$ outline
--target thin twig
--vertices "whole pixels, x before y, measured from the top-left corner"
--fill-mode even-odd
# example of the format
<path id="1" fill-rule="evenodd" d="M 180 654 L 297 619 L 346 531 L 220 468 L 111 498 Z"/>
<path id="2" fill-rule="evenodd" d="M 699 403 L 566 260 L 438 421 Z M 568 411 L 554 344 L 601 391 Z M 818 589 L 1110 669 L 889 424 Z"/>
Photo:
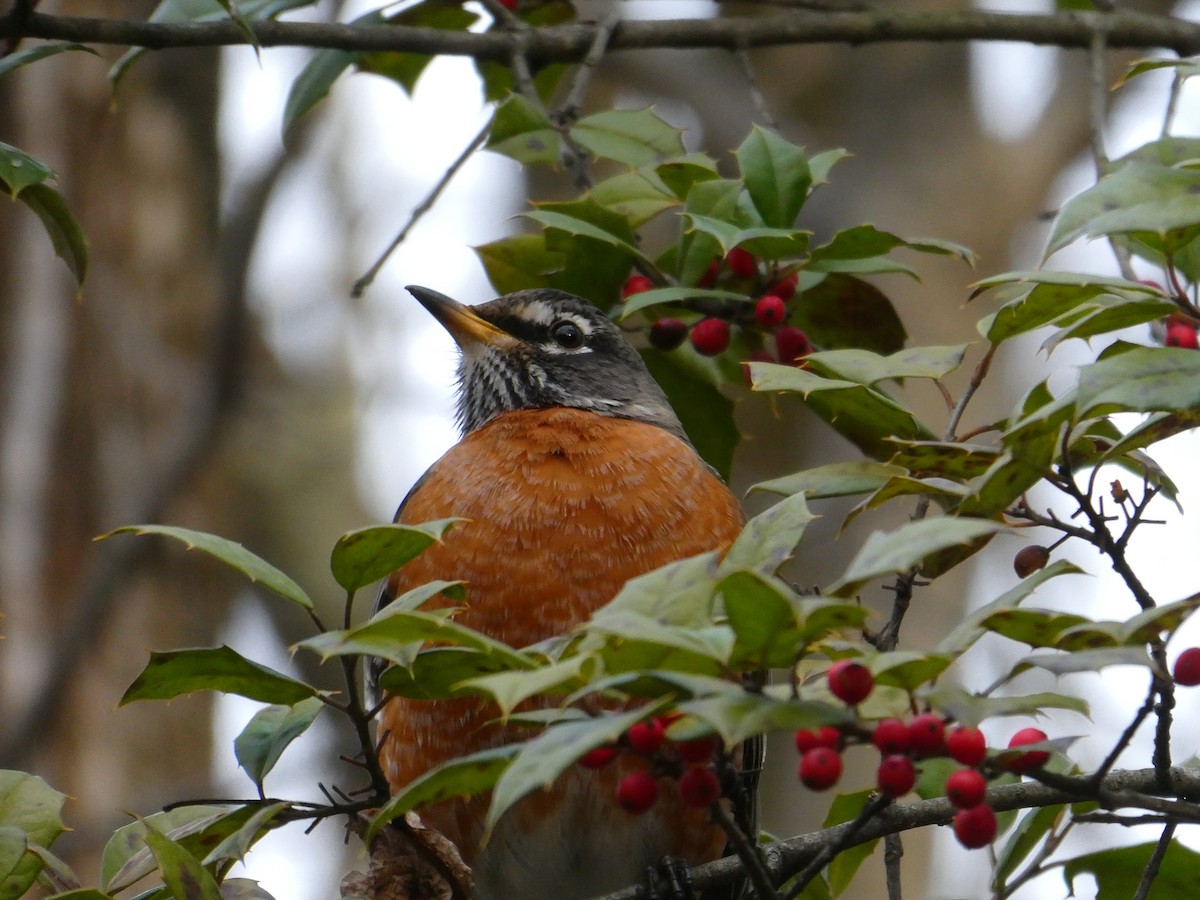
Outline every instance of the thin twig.
<path id="1" fill-rule="evenodd" d="M 713 819 L 724 831 L 738 858 L 742 863 L 758 897 L 762 900 L 780 900 L 780 895 L 776 892 L 769 873 L 765 866 L 757 848 L 719 802 L 712 803 L 710 814 Z"/>
<path id="2" fill-rule="evenodd" d="M 555 117 L 561 126 L 574 122 L 579 116 L 588 87 L 604 56 L 614 33 L 621 23 L 621 18 L 617 13 L 605 18 L 599 25 L 595 33 L 594 39 L 576 73 L 568 95 L 560 106 Z"/>
<path id="3" fill-rule="evenodd" d="M 351 292 L 353 298 L 360 298 L 367 288 L 371 285 L 386 262 L 422 218 L 432 208 L 451 181 L 468 160 L 484 143 L 490 131 L 492 123 L 490 118 L 442 175 L 426 197 L 412 210 L 408 220 L 386 249 L 364 275 L 355 282 Z"/>
<path id="4" fill-rule="evenodd" d="M 756 79 L 746 47 L 742 46 L 737 48 L 734 53 L 746 80 L 747 86 L 757 117 L 764 127 L 772 131 L 778 131 L 778 124 L 770 111 L 769 107 Z"/>
<path id="5" fill-rule="evenodd" d="M 1175 822 L 1169 821 L 1164 827 L 1157 845 L 1147 864 L 1132 900 L 1145 900 L 1149 897 L 1152 885 L 1159 872 L 1164 857 L 1172 841 L 1176 826 Z"/>
<path id="6" fill-rule="evenodd" d="M 878 794 L 868 802 L 846 829 L 833 838 L 830 830 L 831 839 L 827 840 L 823 848 L 796 877 L 785 895 L 785 900 L 793 900 L 800 895 L 816 875 L 839 853 L 856 843 L 855 838 L 861 829 L 892 803 L 892 799 L 886 795 Z"/>
<path id="7" fill-rule="evenodd" d="M 884 837 L 885 850 L 884 855 L 884 860 L 888 900 L 902 900 L 902 887 L 900 863 L 904 853 L 902 841 L 898 834 L 890 834 Z"/>

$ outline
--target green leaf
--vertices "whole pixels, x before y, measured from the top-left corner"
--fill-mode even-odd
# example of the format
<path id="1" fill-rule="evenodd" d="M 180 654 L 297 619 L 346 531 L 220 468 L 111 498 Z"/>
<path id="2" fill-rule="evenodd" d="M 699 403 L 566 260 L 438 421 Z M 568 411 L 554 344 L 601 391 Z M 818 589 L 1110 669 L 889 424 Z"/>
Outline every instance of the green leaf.
<path id="1" fill-rule="evenodd" d="M 1125 643 L 1142 644 L 1153 640 L 1164 632 L 1173 632 L 1200 607 L 1200 593 L 1178 601 L 1149 609 L 1135 616 L 1126 623 L 1122 633 Z"/>
<path id="2" fill-rule="evenodd" d="M 478 16 L 463 8 L 459 0 L 423 0 L 386 16 L 386 21 L 389 25 L 414 28 L 429 28 L 453 31 L 465 31 L 478 21 Z M 389 78 L 398 84 L 406 93 L 411 94 L 421 75 L 434 57 L 428 54 L 412 52 L 390 52 L 381 51 L 364 53 L 359 62 L 359 70 Z"/>
<path id="3" fill-rule="evenodd" d="M 71 42 L 61 42 L 57 43 L 46 43 L 9 53 L 0 59 L 0 78 L 5 75 L 23 66 L 39 60 L 65 52 L 80 51 L 99 56 L 97 52 L 84 44 Z"/>
<path id="4" fill-rule="evenodd" d="M 360 53 L 333 49 L 326 49 L 316 52 L 292 83 L 286 99 L 282 116 L 282 138 L 286 141 L 299 119 L 326 97 L 333 84 L 360 58 Z M 379 16 L 373 16 L 374 24 L 379 24 Z"/>
<path id="5" fill-rule="evenodd" d="M 734 417 L 734 402 L 720 392 L 711 378 L 704 377 L 703 370 L 694 364 L 695 356 L 686 347 L 671 353 L 649 350 L 641 353 L 648 370 L 666 394 L 688 437 L 702 459 L 727 482 L 731 474 L 734 455 L 742 435 Z"/>
<path id="6" fill-rule="evenodd" d="M 564 252 L 548 249 L 544 233 L 515 235 L 475 247 L 475 252 L 484 268 L 490 282 L 500 295 L 533 288 L 543 288 L 549 286 L 548 274 L 559 271 L 563 268 L 565 257 Z"/>
<path id="7" fill-rule="evenodd" d="M 665 122 L 650 109 L 636 110 L 606 110 L 587 116 L 576 123 L 568 130 L 572 140 L 598 157 L 612 160 L 636 168 L 652 162 L 659 158 L 681 155 L 684 151 L 681 131 Z"/>
<path id="8" fill-rule="evenodd" d="M 1060 636 L 1068 629 L 1092 621 L 1085 617 L 1070 613 L 1044 609 L 1008 607 L 996 610 L 981 620 L 977 620 L 979 628 L 1027 645 L 1040 648 L 1057 646 Z"/>
<path id="9" fill-rule="evenodd" d="M 747 571 L 734 571 L 720 582 L 725 612 L 736 638 L 730 657 L 730 664 L 734 669 L 779 668 L 793 665 L 799 652 L 801 631 L 786 586 L 760 574 Z"/>
<path id="10" fill-rule="evenodd" d="M 21 897 L 35 881 L 44 864 L 37 854 L 29 850 L 30 844 L 49 848 L 66 829 L 61 817 L 61 810 L 68 796 L 51 788 L 42 778 L 19 771 L 0 770 L 0 897 Z"/>
<path id="11" fill-rule="evenodd" d="M 152 652 L 150 662 L 120 699 L 119 706 L 138 700 L 169 699 L 194 691 L 211 690 L 235 694 L 266 703 L 293 705 L 318 694 L 314 687 L 247 659 L 227 646 L 212 648 L 200 648 L 161 652 Z"/>
<path id="12" fill-rule="evenodd" d="M 1104 177 L 1095 185 L 1064 204 L 1055 223 L 1046 252 L 1048 256 L 1080 237 L 1093 238 L 1116 234 L 1131 235 L 1160 251 L 1174 253 L 1200 235 L 1200 171 L 1132 160 Z"/>
<path id="13" fill-rule="evenodd" d="M 1103 415 L 1115 412 L 1147 412 L 1200 409 L 1200 353 L 1182 348 L 1144 348 L 1133 349 L 1119 355 L 1083 367 L 1080 371 L 1077 405 L 1081 415 Z"/>
<path id="14" fill-rule="evenodd" d="M 58 257 L 62 259 L 72 274 L 77 284 L 81 285 L 86 277 L 89 258 L 89 248 L 87 239 L 60 193 L 46 184 L 31 184 L 20 191 L 18 199 L 39 217 Z"/>
<path id="15" fill-rule="evenodd" d="M 214 878 L 203 866 L 197 858 L 180 845 L 168 838 L 147 820 L 145 839 L 158 864 L 164 882 L 175 898 L 187 898 L 191 900 L 222 900 L 220 890 Z"/>
<path id="16" fill-rule="evenodd" d="M 389 524 L 364 528 L 346 533 L 338 539 L 331 556 L 331 570 L 337 583 L 349 592 L 353 592 L 382 578 L 409 562 L 434 543 L 442 540 L 446 532 L 462 519 L 443 519 L 415 525 Z"/>
<path id="17" fill-rule="evenodd" d="M 272 705 L 258 711 L 234 741 L 234 751 L 239 765 L 257 786 L 261 786 L 265 777 L 274 766 L 286 747 L 309 728 L 323 707 L 323 703 L 317 697 L 311 697 L 291 706 Z"/>
<path id="18" fill-rule="evenodd" d="M 934 438 L 912 413 L 878 390 L 845 380 L 826 378 L 803 369 L 778 364 L 753 362 L 749 364 L 755 391 L 782 391 L 797 394 L 812 411 L 866 454 L 877 459 L 884 459 L 892 455 L 893 439 L 925 440 Z"/>
<path id="19" fill-rule="evenodd" d="M 965 442 L 919 441 L 895 440 L 891 442 L 897 449 L 888 462 L 894 467 L 898 466 L 919 477 L 938 477 L 954 481 L 965 482 L 984 474 L 1000 455 L 994 446 Z"/>
<path id="20" fill-rule="evenodd" d="M 562 204 L 556 209 L 546 207 L 521 214 L 535 221 L 547 229 L 556 229 L 571 235 L 588 238 L 618 249 L 632 257 L 640 258 L 649 264 L 651 262 L 633 242 L 632 237 L 627 228 L 611 231 L 576 214 L 582 204 L 575 204 L 575 210 L 565 211 L 567 204 Z M 623 218 L 618 217 L 622 223 L 627 224 Z M 597 211 L 603 211 L 601 207 L 596 206 Z"/>
<path id="21" fill-rule="evenodd" d="M 1017 696 L 985 697 L 971 694 L 956 686 L 943 683 L 921 693 L 922 699 L 928 704 L 965 725 L 977 726 L 985 720 L 997 717 L 1018 716 L 1040 716 L 1050 709 L 1070 710 L 1084 716 L 1090 716 L 1090 709 L 1087 701 L 1075 696 L 1049 692 Z"/>
<path id="22" fill-rule="evenodd" d="M 1057 830 L 1067 811 L 1066 805 L 1053 805 L 1027 811 L 1007 837 L 997 856 L 996 866 L 993 874 L 992 889 L 998 895 L 1003 895 L 1008 883 L 1008 879 L 1020 864 L 1042 841 L 1052 829 Z"/>
<path id="23" fill-rule="evenodd" d="M 786 495 L 803 494 L 810 498 L 828 498 L 855 495 L 874 491 L 886 484 L 893 477 L 906 475 L 908 470 L 900 466 L 865 460 L 860 461 L 833 463 L 756 484 L 751 487 L 751 492 L 760 491 Z"/>
<path id="24" fill-rule="evenodd" d="M 155 870 L 155 860 L 145 841 L 146 821 L 152 821 L 158 830 L 177 842 L 185 842 L 197 852 L 205 852 L 198 839 L 202 834 L 211 848 L 240 824 L 241 819 L 231 814 L 229 808 L 199 804 L 178 807 L 169 811 L 154 814 L 117 829 L 107 843 L 101 857 L 101 883 L 105 890 L 114 894 L 126 889 Z"/>
<path id="25" fill-rule="evenodd" d="M 1078 650 L 1070 652 L 1040 652 L 1025 656 L 1015 664 L 1009 677 L 1013 678 L 1031 668 L 1039 668 L 1059 676 L 1077 672 L 1096 672 L 1108 666 L 1137 666 L 1156 668 L 1144 646 L 1126 646 L 1089 650 Z"/>
<path id="26" fill-rule="evenodd" d="M 1063 864 L 1063 878 L 1069 890 L 1079 876 L 1086 873 L 1094 877 L 1097 884 L 1096 900 L 1127 900 L 1135 895 L 1157 846 L 1157 841 L 1128 847 L 1109 848 L 1067 860 Z M 1200 855 L 1176 840 L 1172 840 L 1162 858 L 1152 887 L 1151 896 L 1165 900 L 1188 898 L 1194 896 L 1197 872 L 1200 868 Z"/>
<path id="27" fill-rule="evenodd" d="M 712 299 L 716 300 L 750 302 L 745 295 L 726 290 L 691 287 L 663 287 L 641 292 L 630 297 L 622 306 L 617 317 L 620 322 L 636 313 L 655 306 L 671 303 L 680 303 L 695 300 Z"/>
<path id="28" fill-rule="evenodd" d="M 710 726 L 728 747 L 755 735 L 770 731 L 793 731 L 803 728 L 811 729 L 824 725 L 844 726 L 853 719 L 844 708 L 823 701 L 780 699 L 768 695 L 738 690 L 688 700 L 676 705 L 679 711 L 695 717 Z"/>
<path id="29" fill-rule="evenodd" d="M 25 188 L 43 183 L 56 177 L 53 170 L 36 158 L 8 144 L 0 142 L 0 181 L 6 186 L 11 197 L 17 198 Z M 0 62 L 10 58 L 5 56 Z"/>
<path id="30" fill-rule="evenodd" d="M 507 718 L 519 704 L 533 696 L 581 689 L 594 668 L 594 660 L 588 657 L 572 657 L 529 671 L 506 671 L 469 679 L 462 684 L 474 693 L 482 692 L 490 695 L 500 709 L 502 717 Z"/>
<path id="31" fill-rule="evenodd" d="M 478 695 L 479 691 L 472 683 L 482 677 L 509 674 L 517 675 L 528 674 L 534 664 L 522 656 L 519 663 L 510 655 L 454 646 L 426 648 L 417 653 L 410 663 L 391 666 L 379 678 L 379 687 L 388 694 L 422 700 L 440 700 L 458 696 Z"/>
<path id="32" fill-rule="evenodd" d="M 934 680 L 949 667 L 953 660 L 951 656 L 926 654 L 913 651 L 892 651 L 878 654 L 867 660 L 870 669 L 874 675 L 877 684 L 899 688 L 907 692 L 914 692 L 919 687 Z"/>
<path id="33" fill-rule="evenodd" d="M 684 212 L 696 216 L 703 216 L 732 223 L 738 221 L 738 205 L 745 189 L 741 182 L 729 179 L 712 179 L 699 181 L 693 184 L 687 194 Z M 697 285 L 711 264 L 721 256 L 721 245 L 713 236 L 693 230 L 682 230 L 679 243 L 674 274 L 681 285 Z"/>
<path id="34" fill-rule="evenodd" d="M 946 549 L 968 545 L 1004 530 L 1004 526 L 988 520 L 955 518 L 942 516 L 908 523 L 890 532 L 875 531 L 869 536 L 841 578 L 827 592 L 836 596 L 851 596 L 869 581 L 918 568 L 929 557 Z"/>
<path id="35" fill-rule="evenodd" d="M 626 218 L 634 228 L 638 228 L 665 211 L 679 206 L 680 202 L 652 171 L 642 171 L 622 173 L 599 182 L 590 189 L 588 196 L 593 202 Z"/>
<path id="36" fill-rule="evenodd" d="M 717 243 L 723 256 L 735 247 L 742 247 L 754 255 L 770 259 L 777 259 L 799 255 L 805 250 L 810 233 L 801 230 L 761 227 L 743 228 L 736 224 L 710 216 L 685 212 L 684 217 L 690 225 L 690 231 L 710 235 Z"/>
<path id="37" fill-rule="evenodd" d="M 812 172 L 803 149 L 756 125 L 735 153 L 748 193 L 766 225 L 778 228 L 791 228 L 800 212 L 812 185 Z"/>
<path id="38" fill-rule="evenodd" d="M 593 615 L 593 622 L 600 622 L 608 616 L 630 612 L 641 615 L 667 625 L 675 625 L 692 628 L 702 628 L 711 624 L 712 601 L 716 588 L 717 553 L 711 552 L 668 564 L 644 575 L 629 580 L 612 600 Z"/>
<path id="39" fill-rule="evenodd" d="M 803 494 L 794 494 L 749 520 L 724 557 L 719 570 L 721 576 L 737 570 L 746 570 L 765 575 L 772 575 L 791 557 L 807 526 L 815 517 L 809 510 Z"/>
<path id="40" fill-rule="evenodd" d="M 529 656 L 479 632 L 447 619 L 445 610 L 412 610 L 389 604 L 365 624 L 347 631 L 327 632 L 301 642 L 297 646 L 317 652 L 323 659 L 344 655 L 369 655 L 406 665 L 403 648 L 415 643 L 431 642 L 463 647 L 493 656 L 514 668 L 533 668 L 536 664 Z M 433 588 L 442 589 L 447 583 L 434 583 Z"/>
<path id="41" fill-rule="evenodd" d="M 483 750 L 457 758 L 427 772 L 407 785 L 382 806 L 371 822 L 364 841 L 369 845 L 387 824 L 413 810 L 443 800 L 475 795 L 493 788 L 522 747 L 520 743 Z"/>
<path id="42" fill-rule="evenodd" d="M 557 167 L 562 160 L 562 144 L 560 136 L 543 109 L 538 105 L 518 94 L 513 94 L 497 107 L 485 149 L 508 156 L 525 165 L 544 164 Z"/>
<path id="43" fill-rule="evenodd" d="M 249 551 L 240 544 L 208 533 L 178 527 L 148 524 L 121 527 L 101 536 L 96 540 L 102 540 L 117 534 L 130 533 L 142 535 L 150 534 L 166 536 L 182 542 L 189 550 L 194 549 L 212 556 L 278 595 L 295 603 L 307 610 L 313 609 L 312 601 L 299 585 L 284 573 Z"/>
<path id="44" fill-rule="evenodd" d="M 691 153 L 665 161 L 656 166 L 654 170 L 663 183 L 678 199 L 682 200 L 687 197 L 691 189 L 697 182 L 719 179 L 716 162 L 703 153 Z"/>
<path id="45" fill-rule="evenodd" d="M 608 611 L 595 617 L 587 629 L 589 633 L 609 639 L 614 638 L 618 651 L 626 651 L 629 647 L 651 650 L 655 656 L 652 660 L 639 658 L 637 668 L 671 668 L 668 658 L 683 657 L 676 665 L 685 668 L 683 660 L 691 657 L 698 661 L 700 670 L 717 671 L 728 662 L 733 644 L 733 637 L 726 628 L 709 626 L 688 628 L 678 625 L 667 625 L 650 616 L 631 611 L 616 612 Z M 611 672 L 627 671 L 630 666 L 629 662 L 622 663 L 613 653 L 604 654 L 605 668 Z"/>
<path id="46" fill-rule="evenodd" d="M 226 819 L 228 824 L 240 823 L 214 847 L 203 859 L 203 863 L 208 866 L 224 862 L 243 861 L 254 844 L 277 826 L 272 824 L 281 812 L 293 808 L 291 803 L 280 801 L 257 804 L 247 804 Z M 224 894 L 224 882 L 222 886 L 222 894 Z"/>
<path id="47" fill-rule="evenodd" d="M 997 312 L 981 320 L 977 330 L 994 344 L 1047 325 L 1070 326 L 1100 312 L 1110 315 L 1125 315 L 1111 312 L 1124 304 L 1138 304 L 1139 316 L 1144 309 L 1155 308 L 1163 300 L 1161 292 L 1150 286 L 1113 277 L 1107 277 L 1091 274 L 1041 270 L 1033 272 L 1016 272 L 999 275 L 978 282 L 971 298 L 995 290 L 1006 303 Z M 1101 319 L 1080 327 L 1080 337 L 1090 336 L 1086 333 L 1105 320 Z"/>
<path id="48" fill-rule="evenodd" d="M 661 711 L 670 703 L 669 697 L 627 712 L 607 715 L 593 719 L 574 721 L 550 727 L 520 746 L 517 754 L 495 783 L 484 829 L 485 842 L 505 812 L 526 796 L 540 789 L 547 788 L 586 752 L 602 744 L 615 742 L 630 726 Z"/>
<path id="49" fill-rule="evenodd" d="M 907 348 L 887 356 L 860 349 L 831 350 L 812 353 L 805 357 L 806 368 L 830 378 L 838 378 L 870 386 L 884 380 L 898 380 L 906 378 L 941 379 L 961 366 L 968 345 Z"/>
<path id="50" fill-rule="evenodd" d="M 875 286 L 861 279 L 845 274 L 830 274 L 809 285 L 802 279 L 803 290 L 799 302 L 793 305 L 791 322 L 806 332 L 814 344 L 822 349 L 859 348 L 882 354 L 895 353 L 903 348 L 907 335 L 892 302 Z"/>

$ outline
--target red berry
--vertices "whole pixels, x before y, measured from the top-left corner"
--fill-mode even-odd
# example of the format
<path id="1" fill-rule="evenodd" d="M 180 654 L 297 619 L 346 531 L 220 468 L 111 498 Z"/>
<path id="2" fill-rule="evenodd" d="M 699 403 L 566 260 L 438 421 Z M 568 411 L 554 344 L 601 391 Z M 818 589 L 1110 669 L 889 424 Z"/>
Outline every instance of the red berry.
<path id="1" fill-rule="evenodd" d="M 792 297 L 796 292 L 798 281 L 798 273 L 793 273 L 775 284 L 771 289 L 770 293 L 775 295 L 786 301 Z"/>
<path id="2" fill-rule="evenodd" d="M 782 298 L 773 294 L 767 294 L 758 300 L 755 307 L 755 316 L 757 324 L 764 329 L 773 329 L 783 323 L 787 315 L 786 306 Z"/>
<path id="3" fill-rule="evenodd" d="M 825 748 L 837 751 L 842 747 L 842 734 L 840 730 L 832 726 L 822 726 L 814 730 L 804 729 L 797 730 L 794 737 L 796 748 L 802 754 L 816 748 Z"/>
<path id="4" fill-rule="evenodd" d="M 727 348 L 730 342 L 730 324 L 724 319 L 710 317 L 702 320 L 693 327 L 691 334 L 691 342 L 696 351 L 705 356 L 714 356 L 719 354 Z"/>
<path id="5" fill-rule="evenodd" d="M 688 327 L 684 322 L 676 318 L 663 318 L 654 322 L 649 329 L 649 342 L 655 348 L 666 351 L 675 349 L 683 343 L 688 333 Z"/>
<path id="6" fill-rule="evenodd" d="M 757 262 L 756 258 L 742 247 L 734 247 L 726 257 L 726 262 L 732 274 L 738 277 L 746 278 L 755 274 Z"/>
<path id="7" fill-rule="evenodd" d="M 685 805 L 697 807 L 708 807 L 721 796 L 719 781 L 715 773 L 709 768 L 705 766 L 691 766 L 680 777 L 678 784 L 680 796 Z"/>
<path id="8" fill-rule="evenodd" d="M 919 756 L 929 756 L 939 754 L 944 749 L 944 722 L 941 716 L 932 712 L 928 712 L 916 716 L 909 725 L 908 732 L 909 746 L 911 750 Z"/>
<path id="9" fill-rule="evenodd" d="M 742 363 L 742 368 L 743 376 L 747 386 L 752 387 L 753 383 L 749 362 L 773 362 L 773 358 L 766 351 L 760 350 L 752 351 L 748 359 Z"/>
<path id="10" fill-rule="evenodd" d="M 665 727 L 661 720 L 657 718 L 636 723 L 628 729 L 626 735 L 630 748 L 636 752 L 648 755 L 654 754 L 663 744 L 665 732 Z"/>
<path id="11" fill-rule="evenodd" d="M 694 764 L 710 762 L 719 745 L 716 738 L 709 737 L 696 739 L 689 741 L 678 742 L 673 745 L 676 755 L 685 762 Z"/>
<path id="12" fill-rule="evenodd" d="M 1050 755 L 1049 751 L 1039 750 L 1020 754 L 1006 762 L 1006 766 L 1011 772 L 1022 773 L 1027 772 L 1040 767 L 1048 761 Z M 1009 741 L 1008 748 L 1013 749 L 1031 744 L 1039 743 L 1047 740 L 1047 734 L 1039 729 L 1030 727 L 1019 730 Z"/>
<path id="13" fill-rule="evenodd" d="M 891 797 L 896 798 L 905 795 L 912 789 L 916 779 L 916 770 L 910 758 L 901 754 L 891 754 L 882 759 L 877 771 L 877 786 L 881 792 Z"/>
<path id="14" fill-rule="evenodd" d="M 1050 557 L 1050 550 L 1044 546 L 1030 545 L 1024 547 L 1015 554 L 1013 561 L 1013 567 L 1018 577 L 1024 578 L 1045 567 Z"/>
<path id="15" fill-rule="evenodd" d="M 988 845 L 994 840 L 997 828 L 995 813 L 988 804 L 980 804 L 969 809 L 964 809 L 957 813 L 953 820 L 953 830 L 961 845 L 969 849 L 978 849 Z"/>
<path id="16" fill-rule="evenodd" d="M 601 745 L 590 750 L 581 757 L 578 762 L 582 767 L 590 769 L 599 769 L 604 767 L 610 763 L 616 756 L 618 751 L 616 747 L 611 745 Z"/>
<path id="17" fill-rule="evenodd" d="M 500 4 L 510 10 L 515 11 L 519 5 L 520 0 L 499 0 Z"/>
<path id="18" fill-rule="evenodd" d="M 965 727 L 957 727 L 947 735 L 945 741 L 947 751 L 951 758 L 963 765 L 972 766 L 978 765 L 986 755 L 986 740 L 979 728 Z"/>
<path id="19" fill-rule="evenodd" d="M 828 672 L 828 683 L 831 693 L 848 705 L 856 705 L 869 696 L 874 686 L 874 679 L 869 669 L 855 660 L 843 659 L 833 663 Z"/>
<path id="20" fill-rule="evenodd" d="M 627 279 L 621 289 L 620 294 L 622 300 L 626 300 L 631 296 L 653 289 L 655 285 L 651 279 L 643 275 L 638 274 L 634 274 Z"/>
<path id="21" fill-rule="evenodd" d="M 825 790 L 835 785 L 841 775 L 843 766 L 840 754 L 835 750 L 825 747 L 816 747 L 804 753 L 799 763 L 798 774 L 801 781 L 808 788 L 815 791 Z"/>
<path id="22" fill-rule="evenodd" d="M 655 778 L 650 772 L 643 770 L 638 770 L 626 774 L 618 784 L 617 793 L 617 799 L 620 806 L 628 812 L 636 815 L 644 813 L 653 806 L 657 798 L 658 786 Z"/>
<path id="23" fill-rule="evenodd" d="M 778 356 L 781 363 L 795 365 L 812 351 L 812 346 L 805 332 L 794 326 L 782 326 L 775 333 L 774 339 Z"/>
<path id="24" fill-rule="evenodd" d="M 945 793 L 951 804 L 960 809 L 969 809 L 977 806 L 983 802 L 986 796 L 987 782 L 983 775 L 974 769 L 961 769 L 952 773 L 947 779 L 945 786 Z"/>
<path id="25" fill-rule="evenodd" d="M 908 747 L 908 727 L 902 720 L 893 718 L 880 721 L 874 728 L 872 734 L 872 743 L 885 755 L 903 753 Z"/>
<path id="26" fill-rule="evenodd" d="M 1190 349 L 1200 349 L 1200 342 L 1198 338 L 1196 328 L 1189 324 L 1176 321 L 1168 326 L 1164 342 L 1166 346 Z"/>
<path id="27" fill-rule="evenodd" d="M 714 286 L 718 278 L 720 270 L 720 265 L 719 261 L 713 260 L 701 277 L 698 279 L 697 286 L 704 288 L 710 288 Z"/>
<path id="28" fill-rule="evenodd" d="M 1175 682 L 1182 686 L 1189 687 L 1200 685 L 1200 647 L 1193 647 L 1185 650 L 1176 658 L 1173 668 L 1173 674 Z"/>

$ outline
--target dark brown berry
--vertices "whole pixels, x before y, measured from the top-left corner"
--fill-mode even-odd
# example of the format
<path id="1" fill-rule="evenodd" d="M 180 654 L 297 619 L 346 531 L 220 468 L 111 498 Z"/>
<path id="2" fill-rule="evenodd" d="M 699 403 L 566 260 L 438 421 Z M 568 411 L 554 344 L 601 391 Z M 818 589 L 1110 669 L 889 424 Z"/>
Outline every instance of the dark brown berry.
<path id="1" fill-rule="evenodd" d="M 680 346 L 687 337 L 688 327 L 684 322 L 676 318 L 663 318 L 656 321 L 651 325 L 648 336 L 650 344 L 655 348 L 666 351 L 673 350 Z"/>
<path id="2" fill-rule="evenodd" d="M 1034 545 L 1029 545 L 1016 552 L 1013 561 L 1013 567 L 1018 577 L 1024 578 L 1045 567 L 1050 557 L 1050 550 L 1044 546 Z"/>

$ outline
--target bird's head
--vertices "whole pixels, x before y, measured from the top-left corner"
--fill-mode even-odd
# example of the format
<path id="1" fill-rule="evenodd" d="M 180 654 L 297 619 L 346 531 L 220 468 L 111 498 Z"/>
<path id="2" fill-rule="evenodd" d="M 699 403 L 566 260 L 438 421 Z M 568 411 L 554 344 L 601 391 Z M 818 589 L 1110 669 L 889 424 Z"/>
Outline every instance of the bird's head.
<path id="1" fill-rule="evenodd" d="M 603 415 L 649 422 L 687 440 L 676 415 L 635 349 L 606 315 L 584 299 L 555 289 L 532 289 L 513 293 L 471 308 L 428 288 L 410 285 L 408 289 L 447 330 L 460 348 L 458 418 L 464 434 L 477 429 L 501 413 L 525 409 L 564 407 L 582 409 Z"/>

